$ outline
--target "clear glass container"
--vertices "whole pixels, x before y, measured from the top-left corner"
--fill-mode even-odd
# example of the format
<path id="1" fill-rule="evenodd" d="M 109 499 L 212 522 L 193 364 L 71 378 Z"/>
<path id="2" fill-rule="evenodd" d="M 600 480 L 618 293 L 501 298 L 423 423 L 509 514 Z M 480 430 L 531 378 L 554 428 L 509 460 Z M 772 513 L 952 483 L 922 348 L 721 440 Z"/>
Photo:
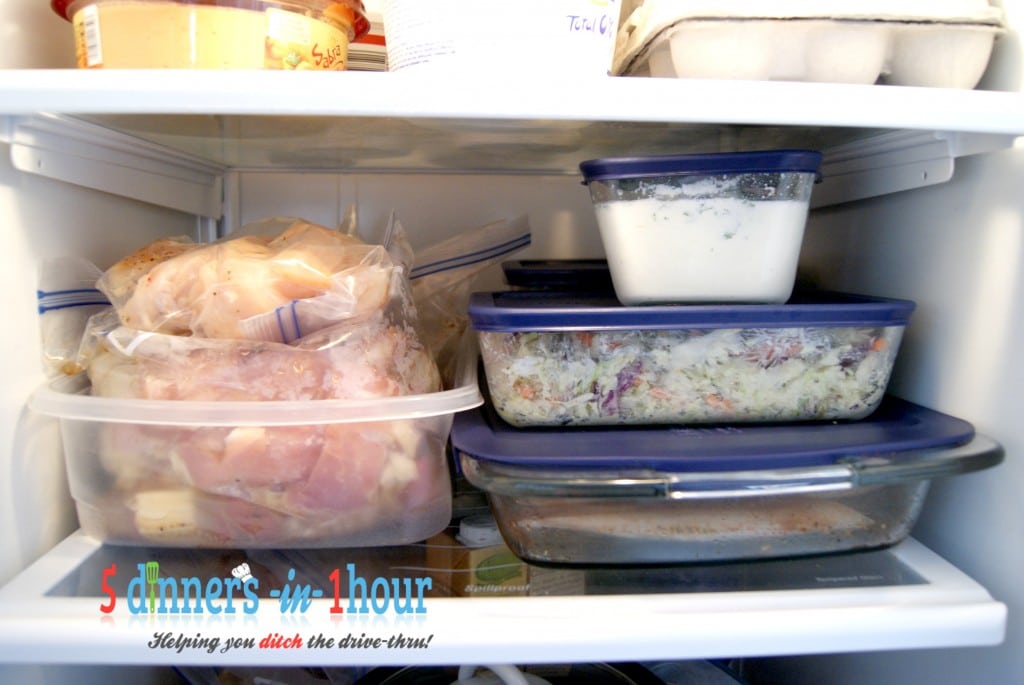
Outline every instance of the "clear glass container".
<path id="1" fill-rule="evenodd" d="M 990 438 L 978 435 L 965 445 L 847 458 L 833 464 L 763 470 L 666 472 L 650 469 L 541 467 L 497 462 L 460 451 L 461 466 L 467 481 L 487 491 L 496 520 L 509 549 L 528 562 L 558 564 L 663 564 L 795 557 L 885 547 L 906 539 L 919 515 L 932 479 L 990 467 L 1002 461 L 1002 448 Z"/>

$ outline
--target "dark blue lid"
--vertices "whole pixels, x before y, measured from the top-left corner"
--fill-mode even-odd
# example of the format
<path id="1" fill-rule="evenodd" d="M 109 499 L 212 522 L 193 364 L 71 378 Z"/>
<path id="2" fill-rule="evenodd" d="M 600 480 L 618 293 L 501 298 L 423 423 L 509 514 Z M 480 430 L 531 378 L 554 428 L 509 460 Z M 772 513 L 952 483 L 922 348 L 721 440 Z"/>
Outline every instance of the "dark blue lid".
<path id="1" fill-rule="evenodd" d="M 782 172 L 797 172 L 818 173 L 822 158 L 821 152 L 807 150 L 770 150 L 749 152 L 665 155 L 656 156 L 603 158 L 584 161 L 579 165 L 585 182 L 629 178 L 686 175 L 705 175 Z"/>
<path id="2" fill-rule="evenodd" d="M 723 328 L 764 328 L 878 326 L 906 325 L 915 307 L 912 301 L 819 291 L 798 292 L 785 304 L 740 304 L 627 306 L 620 304 L 612 293 L 591 293 L 523 290 L 472 294 L 468 309 L 472 327 L 479 331 L 518 332 L 532 331 L 627 330 L 665 330 Z"/>
<path id="3" fill-rule="evenodd" d="M 887 395 L 873 414 L 863 420 L 848 421 L 664 427 L 551 429 L 545 428 L 520 429 L 509 426 L 496 413 L 490 404 L 455 415 L 451 435 L 453 448 L 476 459 L 512 465 L 550 468 L 649 469 L 665 472 L 769 470 L 833 464 L 842 459 L 950 447 L 968 442 L 974 435 L 974 428 L 969 422 Z"/>
<path id="4" fill-rule="evenodd" d="M 505 280 L 510 286 L 521 288 L 549 289 L 578 292 L 577 291 L 613 292 L 613 284 L 607 259 L 536 259 L 532 260 L 510 260 L 501 264 Z"/>

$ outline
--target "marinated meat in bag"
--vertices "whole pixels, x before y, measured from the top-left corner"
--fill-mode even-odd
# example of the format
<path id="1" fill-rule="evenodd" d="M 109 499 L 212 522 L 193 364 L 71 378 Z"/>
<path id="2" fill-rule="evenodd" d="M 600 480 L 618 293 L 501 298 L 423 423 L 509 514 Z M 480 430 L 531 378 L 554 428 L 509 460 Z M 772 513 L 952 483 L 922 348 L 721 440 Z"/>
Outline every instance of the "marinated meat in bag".
<path id="1" fill-rule="evenodd" d="M 224 339 L 253 339 L 289 342 L 339 320 L 383 307 L 387 303 L 394 264 L 383 246 L 368 244 L 356 237 L 297 219 L 277 236 L 248 235 L 201 245 L 182 239 L 162 239 L 137 250 L 106 271 L 97 284 L 114 305 L 123 324 L 137 330 Z"/>
<path id="2" fill-rule="evenodd" d="M 394 264 L 384 248 L 305 222 L 297 222 L 276 237 L 248 236 L 201 246 L 154 245 L 148 264 L 145 247 L 106 272 L 100 282 L 115 306 L 92 319 L 80 352 L 94 395 L 130 399 L 212 402 L 371 400 L 431 393 L 443 389 L 436 363 L 420 339 L 404 265 Z M 372 544 L 381 527 L 400 528 L 409 520 L 451 505 L 444 451 L 448 428 L 444 421 L 382 417 L 351 421 L 341 406 L 337 421 L 292 425 L 248 421 L 241 403 L 237 422 L 164 424 L 112 423 L 104 425 L 99 457 L 110 481 L 100 527 L 117 530 L 116 537 L 179 545 Z M 298 319 L 290 332 L 303 334 L 283 342 L 274 335 L 252 335 L 281 325 L 254 327 L 251 322 L 280 320 L 282 310 Z M 126 325 L 125 321 L 148 323 L 149 330 Z"/>

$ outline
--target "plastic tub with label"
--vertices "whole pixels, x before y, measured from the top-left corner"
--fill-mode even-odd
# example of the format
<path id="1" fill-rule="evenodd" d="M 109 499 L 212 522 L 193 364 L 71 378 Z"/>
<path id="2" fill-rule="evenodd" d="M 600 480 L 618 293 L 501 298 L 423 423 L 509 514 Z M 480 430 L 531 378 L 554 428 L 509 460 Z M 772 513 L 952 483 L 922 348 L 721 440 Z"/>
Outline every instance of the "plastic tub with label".
<path id="1" fill-rule="evenodd" d="M 932 479 L 987 468 L 1002 461 L 1002 448 L 965 421 L 888 396 L 874 415 L 858 422 L 672 428 L 567 430 L 517 429 L 506 425 L 488 406 L 456 416 L 451 437 L 467 481 L 486 491 L 507 547 L 526 561 L 556 564 L 658 564 L 777 558 L 841 552 L 889 546 L 905 539 L 915 523 Z"/>
<path id="2" fill-rule="evenodd" d="M 473 294 L 469 306 L 470 325 L 476 331 L 490 397 L 499 415 L 515 426 L 573 426 L 862 419 L 875 409 L 885 393 L 903 334 L 915 306 L 911 301 L 833 293 L 802 293 L 785 304 L 623 306 L 610 294 L 524 290 Z"/>
<path id="3" fill-rule="evenodd" d="M 821 153 L 808 150 L 769 150 L 750 152 L 650 156 L 595 159 L 579 164 L 585 181 L 588 186 L 616 294 L 624 304 L 708 302 L 785 302 L 793 290 L 812 189 L 821 163 Z"/>
<path id="4" fill-rule="evenodd" d="M 367 33 L 370 27 L 361 0 L 51 0 L 56 14 L 72 22 L 78 66 L 84 68 L 191 68 L 208 69 L 345 70 L 347 65 L 349 44 Z"/>

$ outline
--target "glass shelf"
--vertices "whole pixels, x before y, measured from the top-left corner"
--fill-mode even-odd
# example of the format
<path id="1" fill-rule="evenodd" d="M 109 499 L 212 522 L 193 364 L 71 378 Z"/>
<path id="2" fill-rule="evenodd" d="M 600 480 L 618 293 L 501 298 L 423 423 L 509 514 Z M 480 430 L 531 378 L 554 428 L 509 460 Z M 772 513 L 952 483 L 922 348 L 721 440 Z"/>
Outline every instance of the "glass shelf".
<path id="1" fill-rule="evenodd" d="M 505 571 L 491 578 L 520 578 L 510 583 L 488 582 L 469 592 L 457 566 L 441 563 L 427 545 L 345 550 L 260 551 L 155 549 L 105 546 L 77 532 L 0 591 L 0 662 L 67 663 L 141 663 L 377 665 L 595 661 L 713 658 L 999 644 L 1005 633 L 1006 609 L 980 586 L 911 538 L 887 550 L 779 561 L 645 568 L 558 568 L 527 565 L 505 554 Z M 154 614 L 147 611 L 146 563 L 157 563 L 159 576 L 183 592 L 175 613 L 169 589 L 163 600 L 154 594 Z M 249 596 L 235 586 L 231 613 L 227 612 L 226 585 L 243 562 L 258 583 Z M 262 639 L 276 635 L 302 642 L 300 647 L 258 647 Z M 183 597 L 187 578 L 202 586 L 188 604 Z M 243 642 L 224 651 L 230 639 Z M 112 592 L 103 592 L 104 577 Z"/>

